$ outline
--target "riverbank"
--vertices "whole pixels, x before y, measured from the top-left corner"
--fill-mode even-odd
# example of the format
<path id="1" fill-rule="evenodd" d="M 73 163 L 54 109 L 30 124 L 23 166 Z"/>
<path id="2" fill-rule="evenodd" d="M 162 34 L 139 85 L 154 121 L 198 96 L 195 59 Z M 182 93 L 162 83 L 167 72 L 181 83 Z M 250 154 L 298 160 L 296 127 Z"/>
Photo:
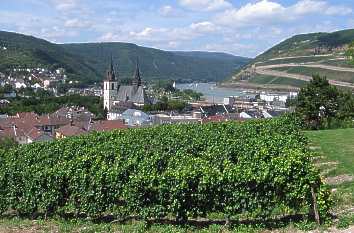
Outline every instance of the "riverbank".
<path id="1" fill-rule="evenodd" d="M 217 86 L 222 88 L 225 87 L 230 88 L 234 88 L 247 91 L 264 91 L 283 92 L 297 92 L 301 89 L 295 87 L 283 85 L 278 85 L 256 84 L 245 82 L 240 82 L 232 82 L 224 83 L 226 82 L 220 83 L 219 82 Z"/>
<path id="2" fill-rule="evenodd" d="M 233 82 L 231 83 L 200 83 L 178 84 L 177 83 L 176 88 L 182 90 L 190 89 L 197 92 L 202 93 L 206 100 L 211 103 L 223 103 L 224 99 L 231 96 L 236 96 L 240 97 L 247 96 L 253 98 L 257 94 L 261 92 L 270 92 L 274 93 L 281 94 L 292 92 L 297 92 L 301 89 L 287 86 L 276 85 L 278 86 L 270 85 L 261 85 L 253 84 L 242 82 Z"/>
<path id="3" fill-rule="evenodd" d="M 256 92 L 252 91 L 248 91 L 243 89 L 237 88 L 231 88 L 226 86 L 222 87 L 219 86 L 215 83 L 192 83 L 190 84 L 178 84 L 177 83 L 176 88 L 182 90 L 190 89 L 197 92 L 202 93 L 206 100 L 211 103 L 223 103 L 224 99 L 225 98 L 231 96 L 254 96 Z"/>

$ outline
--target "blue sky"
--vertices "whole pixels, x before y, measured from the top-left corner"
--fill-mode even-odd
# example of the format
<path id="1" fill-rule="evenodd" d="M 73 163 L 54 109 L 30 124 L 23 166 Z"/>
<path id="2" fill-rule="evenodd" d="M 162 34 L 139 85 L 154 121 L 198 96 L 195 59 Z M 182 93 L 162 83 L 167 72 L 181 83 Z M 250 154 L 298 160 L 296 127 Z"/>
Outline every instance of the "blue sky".
<path id="1" fill-rule="evenodd" d="M 35 36 L 59 43 L 76 42 L 97 42 L 118 41 L 135 43 L 140 45 L 168 50 L 193 50 L 227 52 L 232 54 L 253 57 L 292 35 L 303 33 L 323 31 L 327 32 L 350 28 L 354 28 L 354 0 L 220 0 L 0 0 L 0 30 L 13 31 Z"/>

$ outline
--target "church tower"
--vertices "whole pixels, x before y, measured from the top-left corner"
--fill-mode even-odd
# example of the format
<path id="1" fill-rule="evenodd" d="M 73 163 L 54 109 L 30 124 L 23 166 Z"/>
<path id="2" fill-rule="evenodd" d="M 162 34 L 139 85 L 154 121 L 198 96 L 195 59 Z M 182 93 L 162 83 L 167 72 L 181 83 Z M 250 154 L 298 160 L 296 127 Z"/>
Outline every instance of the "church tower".
<path id="1" fill-rule="evenodd" d="M 141 75 L 140 74 L 139 60 L 137 57 L 136 65 L 135 74 L 134 72 L 133 80 L 132 82 L 133 86 L 137 86 L 138 87 L 142 85 Z"/>
<path id="2" fill-rule="evenodd" d="M 104 108 L 110 111 L 112 107 L 114 102 L 117 98 L 118 92 L 119 87 L 113 64 L 113 59 L 111 55 L 111 60 L 110 67 L 107 73 L 107 77 L 105 81 L 104 79 Z"/>

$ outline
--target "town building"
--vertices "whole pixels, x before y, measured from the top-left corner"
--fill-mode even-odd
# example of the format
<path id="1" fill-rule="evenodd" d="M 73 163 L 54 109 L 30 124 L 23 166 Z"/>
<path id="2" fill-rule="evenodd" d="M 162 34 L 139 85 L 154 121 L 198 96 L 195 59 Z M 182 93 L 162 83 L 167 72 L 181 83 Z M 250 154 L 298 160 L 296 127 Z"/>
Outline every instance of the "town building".
<path id="1" fill-rule="evenodd" d="M 113 63 L 113 59 L 111 57 L 111 62 L 109 71 L 107 73 L 107 77 L 104 83 L 104 107 L 109 113 L 113 108 L 114 106 L 119 105 L 124 105 L 131 102 L 134 106 L 139 107 L 144 106 L 148 102 L 146 94 L 143 85 L 142 87 L 142 82 L 139 65 L 139 63 L 137 60 L 135 72 L 132 81 L 132 85 L 121 85 L 118 77 L 118 73 L 114 69 Z"/>
<path id="2" fill-rule="evenodd" d="M 122 113 L 121 119 L 123 120 L 125 124 L 131 127 L 149 126 L 153 124 L 152 118 L 147 114 L 139 110 L 133 109 L 128 109 Z"/>

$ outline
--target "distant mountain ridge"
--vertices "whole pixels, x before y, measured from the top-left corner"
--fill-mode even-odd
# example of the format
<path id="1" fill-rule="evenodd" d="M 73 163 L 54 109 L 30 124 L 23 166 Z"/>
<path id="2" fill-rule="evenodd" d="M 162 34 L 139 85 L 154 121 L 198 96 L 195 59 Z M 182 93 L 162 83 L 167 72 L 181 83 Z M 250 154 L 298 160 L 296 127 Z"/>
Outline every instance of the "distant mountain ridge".
<path id="1" fill-rule="evenodd" d="M 50 68 L 63 67 L 68 71 L 70 78 L 81 80 L 85 82 L 93 82 L 102 80 L 108 67 L 110 55 L 112 55 L 117 66 L 116 68 L 120 78 L 130 78 L 133 74 L 136 58 L 139 57 L 142 74 L 145 80 L 154 79 L 166 79 L 200 81 L 220 81 L 231 77 L 235 70 L 248 63 L 250 59 L 222 53 L 202 52 L 174 52 L 144 47 L 129 43 L 114 42 L 108 43 L 86 43 L 64 44 L 55 44 L 42 39 L 11 32 L 0 31 L 0 71 L 8 69 L 12 67 L 24 66 L 31 67 L 42 65 Z"/>
<path id="2" fill-rule="evenodd" d="M 332 84 L 347 87 L 354 88 L 354 66 L 350 64 L 345 55 L 346 49 L 350 43 L 354 41 L 354 29 L 350 29 L 329 33 L 313 33 L 296 35 L 276 45 L 258 56 L 247 65 L 237 71 L 231 80 L 227 82 L 227 85 L 239 86 L 252 88 L 279 89 L 296 89 L 305 85 L 311 78 L 312 74 L 318 74 L 322 76 L 326 76 Z"/>

